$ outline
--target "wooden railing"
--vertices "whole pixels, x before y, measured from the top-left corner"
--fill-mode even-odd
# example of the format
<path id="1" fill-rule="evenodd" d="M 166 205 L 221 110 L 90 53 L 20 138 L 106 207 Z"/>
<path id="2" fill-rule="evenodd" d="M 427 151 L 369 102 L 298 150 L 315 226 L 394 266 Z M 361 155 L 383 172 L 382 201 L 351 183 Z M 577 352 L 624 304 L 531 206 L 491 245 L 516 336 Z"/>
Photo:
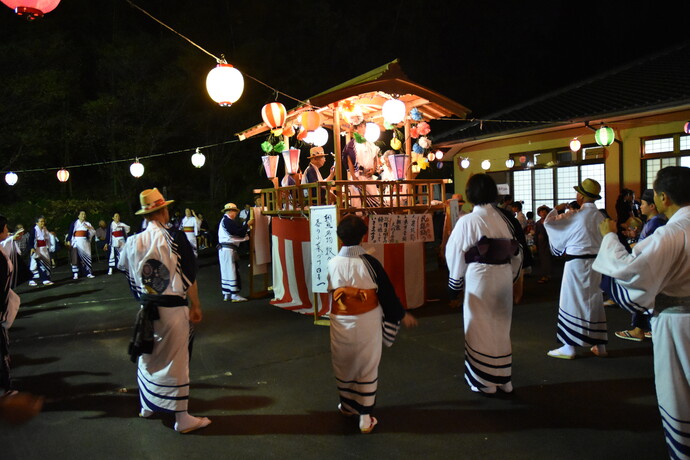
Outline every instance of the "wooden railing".
<path id="1" fill-rule="evenodd" d="M 285 187 L 253 190 L 261 197 L 261 206 L 265 215 L 283 215 L 287 216 L 306 215 L 310 206 L 336 205 L 341 214 L 360 212 L 378 214 L 401 213 L 418 213 L 444 209 L 446 179 L 417 179 L 413 180 L 393 181 L 326 181 Z M 434 200 L 434 190 L 437 186 L 440 190 L 440 200 Z"/>

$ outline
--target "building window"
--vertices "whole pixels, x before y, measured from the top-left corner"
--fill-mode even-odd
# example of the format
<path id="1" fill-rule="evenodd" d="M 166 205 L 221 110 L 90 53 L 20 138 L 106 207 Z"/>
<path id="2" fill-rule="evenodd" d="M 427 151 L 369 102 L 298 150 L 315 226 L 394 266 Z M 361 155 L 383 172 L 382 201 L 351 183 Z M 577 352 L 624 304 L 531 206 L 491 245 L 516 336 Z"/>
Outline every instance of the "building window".
<path id="1" fill-rule="evenodd" d="M 532 170 L 522 170 L 520 171 L 515 171 L 513 175 L 513 197 L 514 201 L 523 201 L 523 212 L 525 213 L 533 209 L 532 204 Z"/>
<path id="2" fill-rule="evenodd" d="M 645 155 L 650 154 L 673 152 L 673 140 L 672 136 L 667 138 L 662 138 L 649 140 L 645 140 L 643 144 L 643 152 Z"/>
<path id="3" fill-rule="evenodd" d="M 645 189 L 653 189 L 653 183 L 659 170 L 669 166 L 681 166 L 690 167 L 690 155 L 685 156 L 649 159 L 645 161 L 643 166 L 645 174 Z"/>

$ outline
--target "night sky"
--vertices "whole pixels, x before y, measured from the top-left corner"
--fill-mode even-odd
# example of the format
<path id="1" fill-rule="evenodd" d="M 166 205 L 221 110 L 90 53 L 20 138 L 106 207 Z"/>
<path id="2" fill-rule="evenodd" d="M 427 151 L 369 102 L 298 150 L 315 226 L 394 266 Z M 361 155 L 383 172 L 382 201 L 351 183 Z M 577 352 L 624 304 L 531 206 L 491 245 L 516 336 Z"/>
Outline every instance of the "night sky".
<path id="1" fill-rule="evenodd" d="M 304 99 L 399 57 L 409 78 L 470 108 L 474 117 L 481 117 L 662 50 L 688 39 L 687 19 L 690 9 L 687 2 L 647 2 L 634 6 L 628 2 L 585 3 L 559 0 L 531 2 L 467 1 L 373 1 L 321 2 L 298 0 L 288 2 L 230 1 L 132 0 L 138 5 L 215 56 L 223 55 L 241 71 L 293 97 Z M 33 24 L 19 19 L 5 6 L 0 13 L 1 55 L 0 86 L 11 87 L 23 73 L 78 67 L 75 83 L 82 108 L 92 99 L 113 93 L 115 99 L 137 101 L 137 95 L 129 95 L 121 88 L 143 80 L 166 100 L 175 121 L 159 121 L 168 133 L 152 140 L 132 142 L 132 151 L 146 145 L 150 153 L 202 145 L 234 138 L 235 133 L 261 121 L 260 106 L 277 98 L 271 90 L 245 77 L 245 93 L 237 103 L 226 109 L 215 107 L 205 91 L 205 79 L 215 60 L 121 0 L 63 0 L 57 9 Z M 17 101 L 0 95 L 0 116 L 19 119 L 13 130 L 21 129 L 22 118 L 41 117 L 41 101 L 29 101 L 15 112 Z M 56 154 L 65 161 L 81 161 L 80 151 L 105 142 L 87 128 L 67 153 Z M 8 169 L 8 156 L 12 154 L 13 168 L 24 167 L 17 142 L 6 139 L 13 133 L 0 132 L 0 167 Z M 179 80 L 169 91 L 150 68 L 156 66 Z M 126 149 L 105 146 L 113 151 L 102 159 L 122 157 Z M 436 123 L 437 133 L 454 127 L 454 121 Z M 290 108 L 297 103 L 281 95 L 278 100 Z M 83 108 L 74 118 L 83 120 Z M 132 114 L 143 109 L 133 106 Z"/>

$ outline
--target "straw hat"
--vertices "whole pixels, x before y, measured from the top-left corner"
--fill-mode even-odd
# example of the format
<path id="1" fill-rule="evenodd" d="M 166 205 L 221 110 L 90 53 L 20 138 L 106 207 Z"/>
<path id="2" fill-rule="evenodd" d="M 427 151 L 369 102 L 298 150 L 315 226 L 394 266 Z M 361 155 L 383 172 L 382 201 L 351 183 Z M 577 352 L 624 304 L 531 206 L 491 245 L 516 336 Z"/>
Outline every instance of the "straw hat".
<path id="1" fill-rule="evenodd" d="M 161 194 L 157 188 L 144 190 L 140 194 L 141 209 L 134 214 L 139 215 L 143 215 L 151 213 L 167 206 L 174 202 L 174 200 L 170 200 L 166 201 L 162 194 Z"/>
<path id="2" fill-rule="evenodd" d="M 586 197 L 591 198 L 595 200 L 601 199 L 600 193 L 601 187 L 599 183 L 595 180 L 587 178 L 582 181 L 580 185 L 573 187 L 575 191 Z"/>
<path id="3" fill-rule="evenodd" d="M 235 211 L 239 212 L 239 210 L 237 206 L 233 203 L 230 202 L 225 204 L 224 209 L 220 212 L 224 213 L 231 210 L 235 210 Z"/>
<path id="4" fill-rule="evenodd" d="M 310 148 L 310 154 L 307 159 L 311 159 L 313 158 L 326 156 L 322 147 L 317 146 Z"/>

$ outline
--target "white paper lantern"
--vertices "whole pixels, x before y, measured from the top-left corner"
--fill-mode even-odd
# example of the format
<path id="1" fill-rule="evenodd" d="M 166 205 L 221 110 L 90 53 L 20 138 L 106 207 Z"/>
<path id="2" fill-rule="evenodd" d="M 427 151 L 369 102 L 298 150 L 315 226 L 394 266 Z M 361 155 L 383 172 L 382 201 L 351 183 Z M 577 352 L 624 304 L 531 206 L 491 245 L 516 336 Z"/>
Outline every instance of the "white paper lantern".
<path id="1" fill-rule="evenodd" d="M 483 160 L 481 164 L 482 169 L 485 170 L 489 170 L 491 166 L 491 162 L 488 160 Z"/>
<path id="2" fill-rule="evenodd" d="M 8 185 L 13 186 L 17 183 L 18 179 L 18 177 L 16 173 L 12 172 L 8 172 L 5 176 L 5 180 Z"/>
<path id="3" fill-rule="evenodd" d="M 59 181 L 64 183 L 68 180 L 70 175 L 69 171 L 63 168 L 63 169 L 58 170 L 56 175 Z"/>
<path id="4" fill-rule="evenodd" d="M 365 131 L 364 136 L 367 141 L 374 143 L 379 139 L 381 131 L 379 126 L 375 123 L 371 122 L 367 122 L 365 126 Z"/>
<path id="5" fill-rule="evenodd" d="M 580 150 L 581 146 L 581 142 L 576 138 L 574 138 L 569 144 L 571 151 L 576 152 Z"/>
<path id="6" fill-rule="evenodd" d="M 143 165 L 137 160 L 135 162 L 130 165 L 130 171 L 131 175 L 137 178 L 141 177 L 143 174 L 145 169 Z"/>
<path id="7" fill-rule="evenodd" d="M 313 145 L 321 147 L 327 143 L 329 137 L 328 132 L 324 127 L 319 127 L 312 132 L 311 133 L 311 142 Z"/>
<path id="8" fill-rule="evenodd" d="M 209 95 L 213 100 L 221 106 L 227 107 L 232 105 L 232 103 L 236 102 L 242 94 L 244 87 L 244 80 L 242 74 L 235 68 L 231 65 L 221 61 L 215 68 L 211 70 L 207 76 L 206 84 Z"/>
<path id="9" fill-rule="evenodd" d="M 385 122 L 394 125 L 399 123 L 404 120 L 405 114 L 406 112 L 405 103 L 397 99 L 391 99 L 382 104 L 382 115 Z"/>
<path id="10" fill-rule="evenodd" d="M 460 166 L 464 169 L 466 169 L 470 166 L 470 162 L 469 159 L 465 158 L 460 162 Z"/>
<path id="11" fill-rule="evenodd" d="M 507 168 L 513 168 L 513 167 L 515 163 L 513 159 L 511 158 L 509 158 L 505 163 Z"/>
<path id="12" fill-rule="evenodd" d="M 206 158 L 204 154 L 202 153 L 201 152 L 199 148 L 197 148 L 195 153 L 192 155 L 191 160 L 192 164 L 197 168 L 201 168 L 205 163 Z"/>

